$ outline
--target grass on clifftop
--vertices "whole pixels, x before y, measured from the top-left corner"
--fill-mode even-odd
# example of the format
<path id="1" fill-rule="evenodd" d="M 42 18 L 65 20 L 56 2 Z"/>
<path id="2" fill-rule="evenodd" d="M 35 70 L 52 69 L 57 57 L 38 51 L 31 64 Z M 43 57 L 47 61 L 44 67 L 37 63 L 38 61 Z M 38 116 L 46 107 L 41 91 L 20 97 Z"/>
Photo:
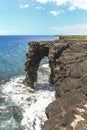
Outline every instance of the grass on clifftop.
<path id="1" fill-rule="evenodd" d="M 73 36 L 64 36 L 63 39 L 68 40 L 87 40 L 87 36 L 85 35 L 86 36 L 81 36 L 75 35 Z"/>

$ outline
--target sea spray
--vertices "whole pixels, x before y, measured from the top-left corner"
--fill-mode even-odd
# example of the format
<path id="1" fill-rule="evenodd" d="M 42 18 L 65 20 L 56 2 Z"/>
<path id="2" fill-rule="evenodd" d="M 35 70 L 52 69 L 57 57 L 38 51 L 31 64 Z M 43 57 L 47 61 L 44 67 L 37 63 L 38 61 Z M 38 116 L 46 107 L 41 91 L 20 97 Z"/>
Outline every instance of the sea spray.
<path id="1" fill-rule="evenodd" d="M 23 82 L 25 76 L 22 76 L 13 78 L 7 83 L 1 86 L 2 88 L 2 92 L 4 96 L 5 100 L 5 101 L 2 106 L 5 107 L 3 110 L 8 111 L 7 121 L 3 119 L 3 123 L 0 124 L 0 128 L 4 130 L 37 130 L 41 130 L 41 124 L 43 124 L 46 119 L 47 119 L 45 113 L 45 109 L 48 105 L 51 102 L 55 99 L 54 95 L 53 86 L 48 83 L 47 74 L 49 75 L 50 73 L 49 67 L 46 63 L 46 65 L 41 65 L 38 71 L 38 73 L 39 79 L 37 83 L 35 83 L 35 90 L 34 90 L 29 87 L 24 86 L 22 83 L 22 80 Z M 44 75 L 44 79 L 43 77 L 41 73 L 41 71 Z"/>

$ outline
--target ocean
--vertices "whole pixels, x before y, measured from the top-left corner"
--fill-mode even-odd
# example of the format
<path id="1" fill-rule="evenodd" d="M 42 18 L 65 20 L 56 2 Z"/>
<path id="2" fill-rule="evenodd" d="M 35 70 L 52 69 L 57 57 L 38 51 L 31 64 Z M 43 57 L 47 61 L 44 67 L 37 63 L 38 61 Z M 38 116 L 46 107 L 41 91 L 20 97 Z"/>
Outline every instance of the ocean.
<path id="1" fill-rule="evenodd" d="M 35 84 L 36 89 L 34 90 L 33 90 L 30 88 L 23 85 L 22 83 L 25 77 L 24 65 L 26 60 L 26 51 L 27 53 L 29 47 L 28 44 L 31 41 L 40 41 L 53 40 L 57 37 L 55 36 L 0 36 L 0 130 L 41 130 L 41 124 L 43 124 L 46 119 L 45 110 L 46 106 L 55 99 L 54 94 L 53 87 L 48 81 L 50 74 L 50 68 L 48 63 L 48 59 L 46 57 L 42 60 L 40 65 L 38 69 L 38 78 L 36 83 Z M 44 80 L 43 78 L 44 75 Z"/>

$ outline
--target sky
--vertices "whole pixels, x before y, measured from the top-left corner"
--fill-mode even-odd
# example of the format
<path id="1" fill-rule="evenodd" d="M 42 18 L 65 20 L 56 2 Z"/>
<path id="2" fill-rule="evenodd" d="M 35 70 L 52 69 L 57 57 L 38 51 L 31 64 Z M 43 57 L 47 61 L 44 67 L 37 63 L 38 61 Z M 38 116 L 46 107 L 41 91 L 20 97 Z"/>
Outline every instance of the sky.
<path id="1" fill-rule="evenodd" d="M 87 0 L 0 0 L 0 35 L 87 35 Z"/>

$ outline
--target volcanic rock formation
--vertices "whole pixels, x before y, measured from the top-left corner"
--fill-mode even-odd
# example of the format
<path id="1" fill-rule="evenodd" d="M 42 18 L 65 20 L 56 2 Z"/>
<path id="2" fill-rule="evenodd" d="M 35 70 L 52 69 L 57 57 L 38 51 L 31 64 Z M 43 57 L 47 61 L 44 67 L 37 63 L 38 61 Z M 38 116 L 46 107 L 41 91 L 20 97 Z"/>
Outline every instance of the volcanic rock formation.
<path id="1" fill-rule="evenodd" d="M 49 81 L 50 82 L 55 85 L 54 86 L 56 100 L 51 103 L 46 109 L 46 114 L 48 119 L 44 124 L 42 127 L 42 130 L 87 130 L 87 41 L 72 40 L 68 40 L 60 39 L 60 40 L 40 42 L 31 42 L 29 45 L 29 51 L 26 55 L 27 59 L 26 60 L 25 68 L 26 72 L 26 76 L 25 83 L 33 88 L 34 88 L 34 82 L 36 82 L 37 78 L 37 70 L 40 62 L 43 57 L 46 56 L 49 58 L 49 64 L 51 69 L 51 73 Z"/>

